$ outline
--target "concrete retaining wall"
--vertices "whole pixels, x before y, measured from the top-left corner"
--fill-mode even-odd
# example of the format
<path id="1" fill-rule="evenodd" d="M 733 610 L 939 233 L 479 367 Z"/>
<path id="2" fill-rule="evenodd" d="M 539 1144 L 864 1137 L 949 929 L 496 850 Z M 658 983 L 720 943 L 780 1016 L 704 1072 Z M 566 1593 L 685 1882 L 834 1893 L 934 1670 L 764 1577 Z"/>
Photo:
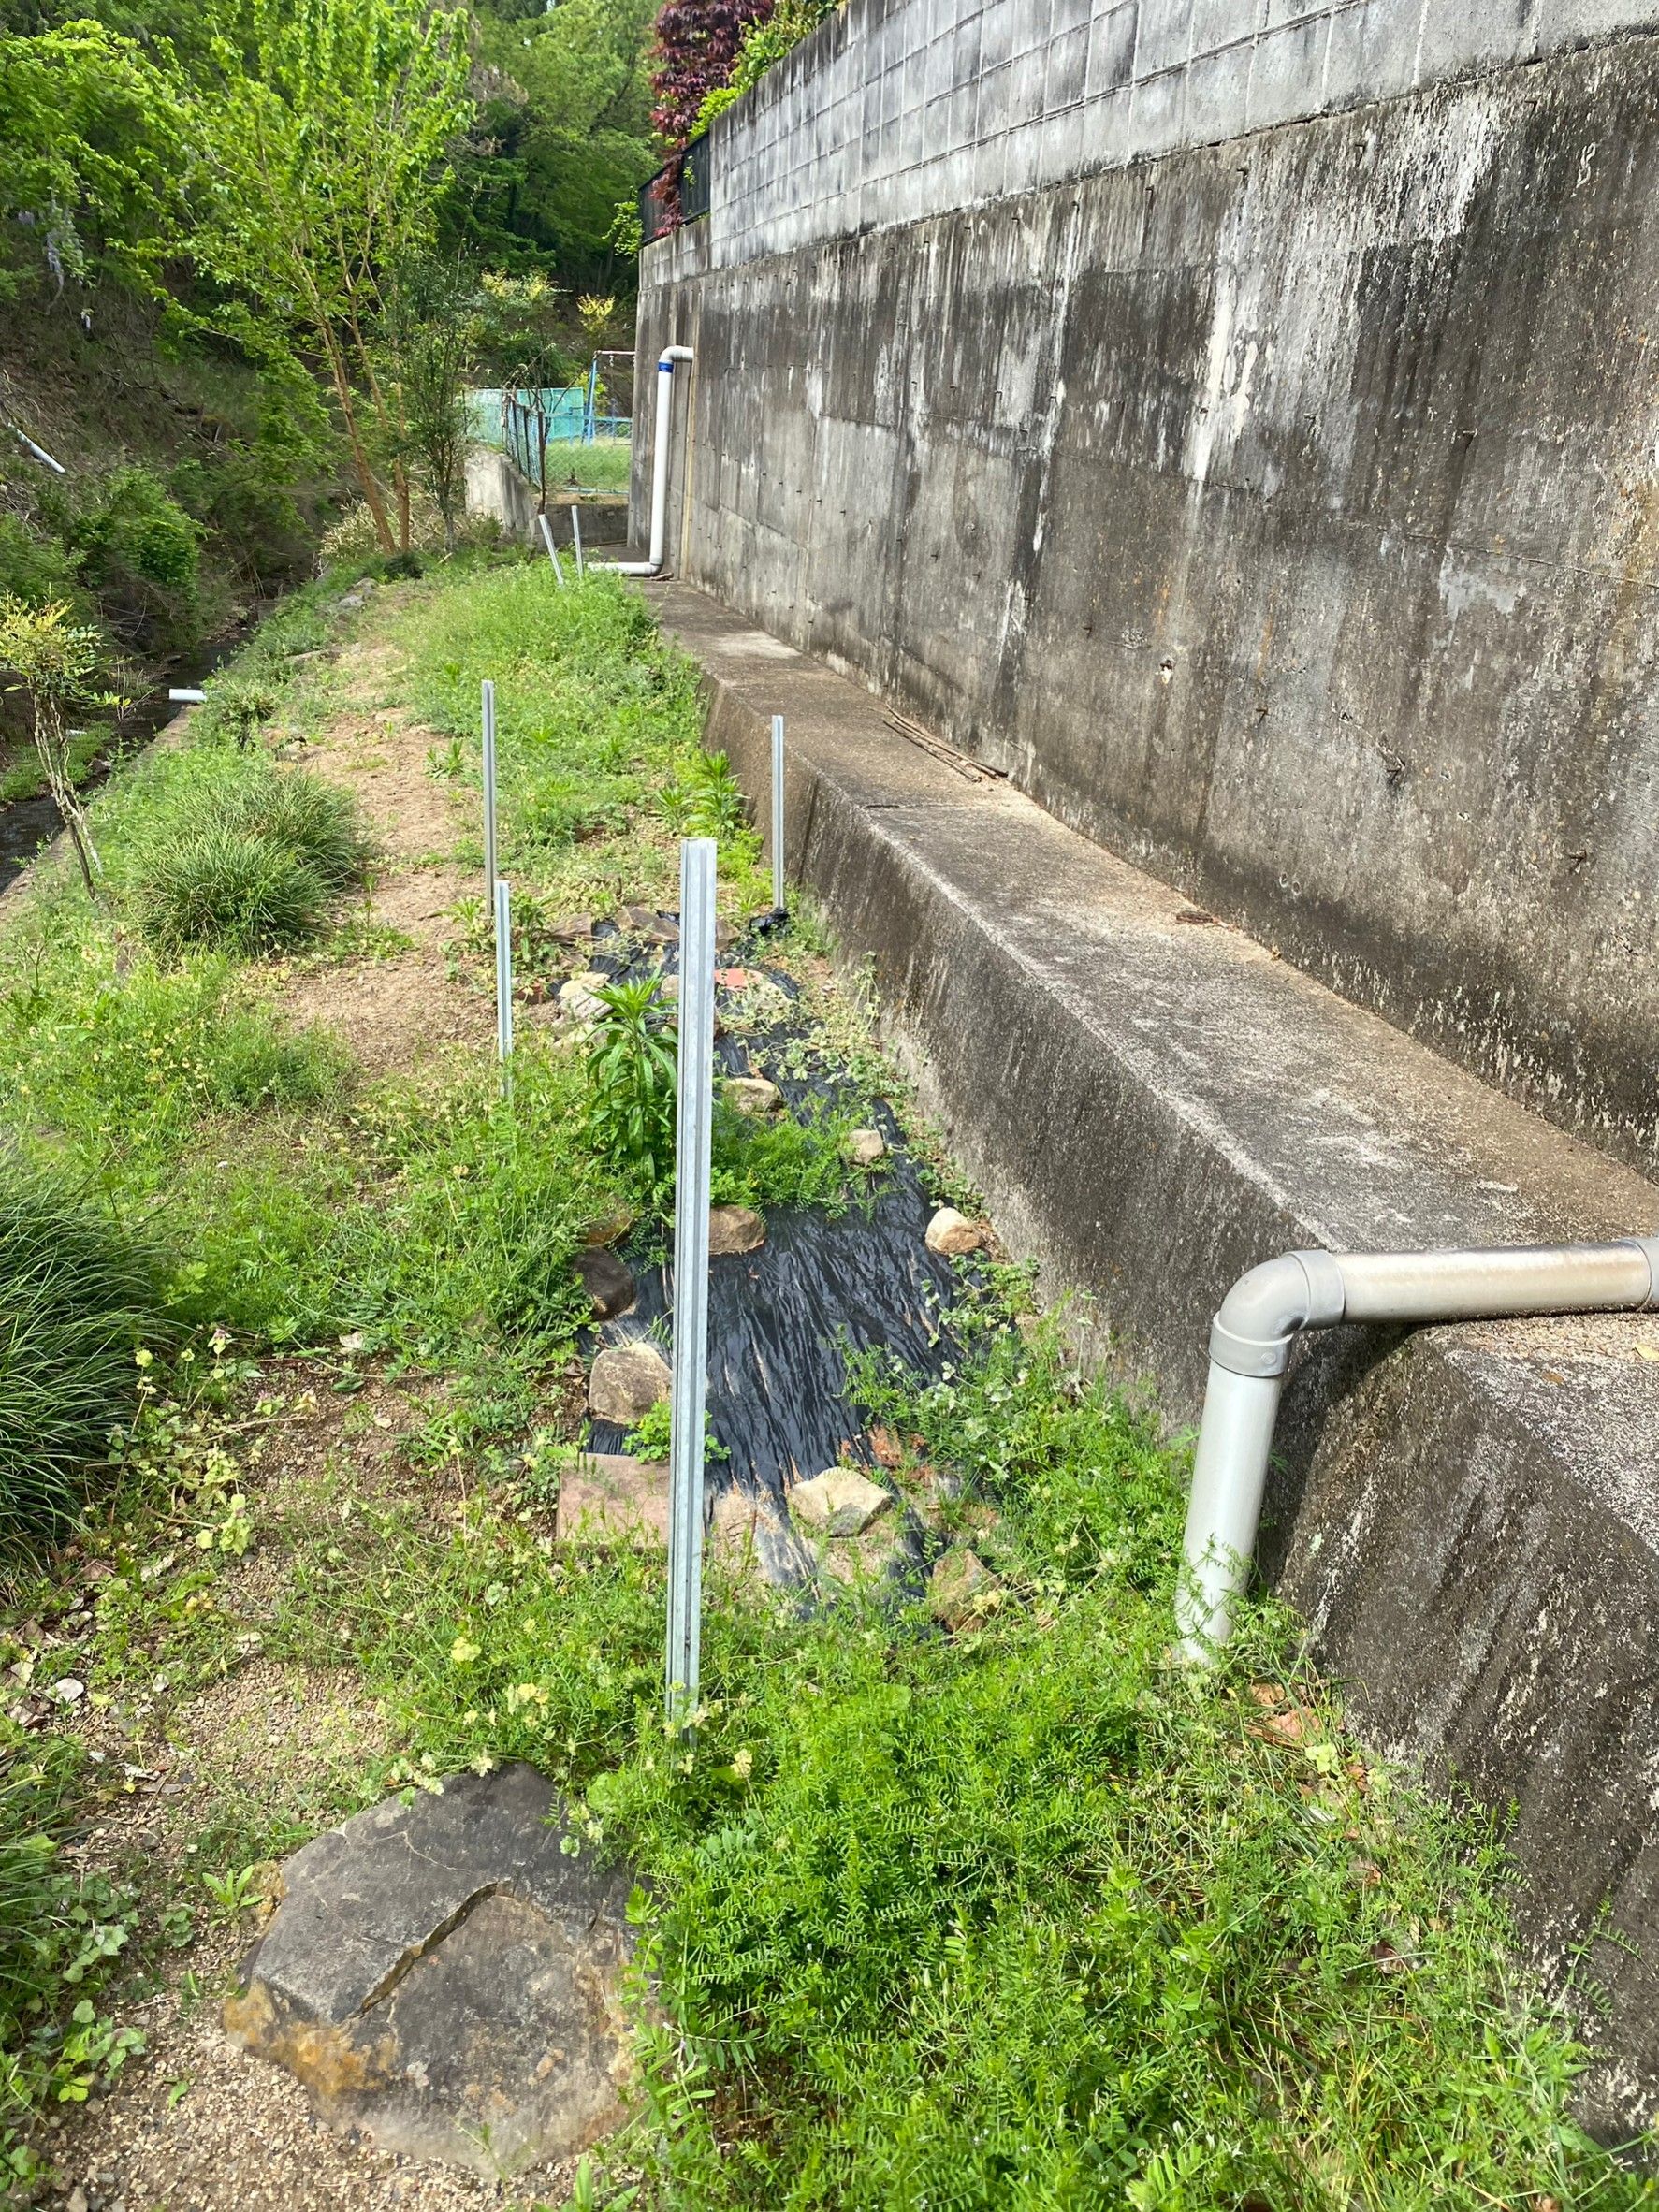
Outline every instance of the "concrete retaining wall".
<path id="1" fill-rule="evenodd" d="M 1309 9 L 1007 0 L 960 22 L 940 0 L 858 0 L 718 125 L 715 214 L 644 256 L 640 347 L 692 342 L 684 498 L 670 535 L 682 573 L 998 764 L 1063 820 L 1163 876 L 1344 992 L 1636 1165 L 1659 1162 L 1659 710 L 1652 701 L 1658 514 L 1659 40 L 1635 35 L 1568 51 L 1598 33 L 1653 23 L 1652 6 L 1385 0 Z"/>

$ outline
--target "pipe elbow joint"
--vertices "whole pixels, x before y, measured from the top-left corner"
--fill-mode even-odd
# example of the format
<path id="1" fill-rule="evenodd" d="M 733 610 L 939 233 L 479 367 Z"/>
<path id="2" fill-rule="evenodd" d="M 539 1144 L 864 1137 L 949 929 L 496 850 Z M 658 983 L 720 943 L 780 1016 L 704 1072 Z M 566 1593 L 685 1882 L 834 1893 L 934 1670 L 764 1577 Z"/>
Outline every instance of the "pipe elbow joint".
<path id="1" fill-rule="evenodd" d="M 659 356 L 658 368 L 660 372 L 672 374 L 675 363 L 683 361 L 689 362 L 694 358 L 693 349 L 689 346 L 676 343 L 665 347 Z"/>
<path id="2" fill-rule="evenodd" d="M 1328 1326 L 1344 1318 L 1346 1297 L 1339 1261 L 1321 1249 L 1291 1252 L 1251 1269 L 1232 1286 L 1213 1321 L 1209 1354 L 1215 1364 L 1244 1376 L 1277 1377 L 1287 1370 L 1291 1344 L 1303 1328 Z"/>

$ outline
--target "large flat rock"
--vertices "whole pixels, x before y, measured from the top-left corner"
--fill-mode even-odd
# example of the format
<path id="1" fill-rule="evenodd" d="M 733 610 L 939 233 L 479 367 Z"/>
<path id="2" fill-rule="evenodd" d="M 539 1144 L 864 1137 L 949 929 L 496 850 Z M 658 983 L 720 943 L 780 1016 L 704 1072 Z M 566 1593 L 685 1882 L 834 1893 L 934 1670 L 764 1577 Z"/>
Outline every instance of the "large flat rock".
<path id="1" fill-rule="evenodd" d="M 1154 1375 L 1172 1421 L 1192 1420 L 1201 1404 L 1209 1320 L 1228 1286 L 1251 1264 L 1287 1248 L 1374 1249 L 1598 1239 L 1659 1230 L 1659 1190 L 1325 988 L 1237 930 L 1197 919 L 1187 899 L 1077 835 L 1001 781 L 969 778 L 905 739 L 868 693 L 680 584 L 657 593 L 667 624 L 708 671 L 710 737 L 763 802 L 768 787 L 770 715 L 788 717 L 790 866 L 826 900 L 847 959 L 871 963 L 895 1044 L 912 1059 L 924 1099 L 990 1199 L 1000 1234 L 1016 1256 L 1037 1259 L 1047 1295 L 1082 1294 L 1085 1346 L 1127 1376 Z M 1305 1345 L 1288 1388 L 1264 1563 L 1312 1620 L 1322 1661 L 1349 1683 L 1355 1719 L 1373 1738 L 1516 1815 L 1521 1927 L 1548 1974 L 1560 1973 L 1580 1942 L 1612 2009 L 1591 2027 L 1608 2060 L 1589 2097 L 1612 2128 L 1659 2110 L 1659 1369 L 1638 1347 L 1659 1342 L 1652 1317 L 1387 1332 L 1344 1328 Z"/>
<path id="2" fill-rule="evenodd" d="M 285 1865 L 283 1902 L 243 1968 L 243 1990 L 226 2004 L 226 2029 L 240 2045 L 295 2074 L 330 2123 L 361 2129 L 380 2148 L 501 2176 L 580 2150 L 623 2118 L 630 2083 L 629 2033 L 620 1990 L 631 1944 L 625 1914 L 630 1875 L 565 1853 L 551 1786 L 530 1767 L 515 1763 L 484 1776 L 463 1773 L 407 1805 L 391 1798 L 313 1841 Z"/>

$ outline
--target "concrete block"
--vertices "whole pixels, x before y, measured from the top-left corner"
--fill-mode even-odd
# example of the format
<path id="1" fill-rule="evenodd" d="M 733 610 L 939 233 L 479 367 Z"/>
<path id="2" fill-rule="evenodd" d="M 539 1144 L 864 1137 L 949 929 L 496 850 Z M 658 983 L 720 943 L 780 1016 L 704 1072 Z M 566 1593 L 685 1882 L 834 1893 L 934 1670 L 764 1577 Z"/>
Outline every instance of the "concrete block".
<path id="1" fill-rule="evenodd" d="M 1137 30 L 1138 0 L 1122 0 L 1091 21 L 1085 90 L 1090 99 L 1105 95 L 1131 82 Z"/>
<path id="2" fill-rule="evenodd" d="M 1194 0 L 1190 47 L 1193 58 L 1243 43 L 1247 45 L 1261 22 L 1266 0 Z"/>
<path id="3" fill-rule="evenodd" d="M 1358 0 L 1358 4 L 1338 7 L 1332 16 L 1322 105 L 1329 109 L 1396 97 L 1408 91 L 1415 80 L 1419 30 L 1423 0 Z"/>
<path id="4" fill-rule="evenodd" d="M 1039 120 L 1042 115 L 1046 76 L 1046 51 L 1042 49 L 1034 49 L 1016 56 L 1011 66 L 1010 94 L 1010 121 L 1016 125 Z"/>
<path id="5" fill-rule="evenodd" d="M 1129 132 L 1131 94 L 1127 87 L 1102 96 L 1086 100 L 1083 112 L 1080 141 L 1080 168 L 1084 171 L 1116 166 L 1130 158 Z"/>
<path id="6" fill-rule="evenodd" d="M 1184 66 L 1144 79 L 1138 78 L 1132 86 L 1130 133 L 1133 153 L 1138 156 L 1154 156 L 1170 151 L 1185 142 L 1186 124 L 1186 71 Z"/>
<path id="7" fill-rule="evenodd" d="M 1005 191 L 1011 195 L 1031 190 L 1038 182 L 1041 171 L 1044 125 L 1040 122 L 1017 124 L 1007 135 L 1005 141 Z"/>
<path id="8" fill-rule="evenodd" d="M 1221 142 L 1242 134 L 1245 128 L 1250 72 L 1250 47 L 1245 43 L 1219 51 L 1194 57 L 1187 69 L 1186 142 L 1196 145 Z"/>
<path id="9" fill-rule="evenodd" d="M 1087 55 L 1087 26 L 1081 26 L 1055 37 L 1049 49 L 1044 92 L 1044 112 L 1052 117 L 1080 104 L 1084 96 Z"/>
<path id="10" fill-rule="evenodd" d="M 1455 7 L 1447 6 L 1444 0 L 1427 0 L 1420 24 L 1417 65 L 1417 82 L 1429 85 L 1472 70 L 1489 68 L 1526 59 L 1536 49 L 1534 8 L 1511 0 L 1459 0 Z M 1565 7 L 1560 12 L 1570 19 L 1575 11 Z"/>
<path id="11" fill-rule="evenodd" d="M 1290 24 L 1305 22 L 1317 17 L 1332 13 L 1333 0 L 1259 0 L 1259 18 L 1257 29 L 1269 32 Z"/>
<path id="12" fill-rule="evenodd" d="M 991 0 L 980 18 L 981 65 L 982 72 L 989 73 L 1011 59 L 1014 49 L 1014 32 L 1017 13 L 1016 0 Z"/>
<path id="13" fill-rule="evenodd" d="M 1247 102 L 1247 128 L 1257 130 L 1318 114 L 1324 99 L 1325 58 L 1331 29 L 1330 18 L 1323 16 L 1261 35 L 1253 48 Z"/>
<path id="14" fill-rule="evenodd" d="M 1082 167 L 1084 109 L 1080 101 L 1063 113 L 1046 120 L 1040 143 L 1038 182 L 1044 185 L 1057 183 L 1076 176 Z"/>
<path id="15" fill-rule="evenodd" d="M 1193 0 L 1141 0 L 1134 70 L 1136 80 L 1185 64 L 1189 55 Z"/>
<path id="16" fill-rule="evenodd" d="M 1005 63 L 982 76 L 980 82 L 977 135 L 982 143 L 999 137 L 1010 122 L 1011 65 Z"/>

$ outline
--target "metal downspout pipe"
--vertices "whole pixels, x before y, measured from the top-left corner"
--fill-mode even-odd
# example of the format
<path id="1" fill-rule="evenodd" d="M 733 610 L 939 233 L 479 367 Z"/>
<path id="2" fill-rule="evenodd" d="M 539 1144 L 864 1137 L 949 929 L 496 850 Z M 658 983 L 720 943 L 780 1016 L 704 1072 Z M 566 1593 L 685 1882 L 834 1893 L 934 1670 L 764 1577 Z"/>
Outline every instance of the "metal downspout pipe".
<path id="1" fill-rule="evenodd" d="M 1181 1657 L 1205 1662 L 1230 1634 L 1230 1602 L 1247 1579 L 1253 1558 L 1281 1389 L 1292 1345 L 1302 1331 L 1345 1322 L 1443 1322 L 1481 1317 L 1659 1309 L 1659 1235 L 1601 1244 L 1339 1255 L 1318 1250 L 1295 1251 L 1253 1268 L 1230 1288 L 1213 1323 L 1207 1384 L 1184 1540 L 1185 1570 L 1175 1604 Z"/>
<path id="2" fill-rule="evenodd" d="M 675 364 L 693 361 L 693 348 L 671 343 L 659 356 L 653 455 L 648 560 L 643 562 L 591 563 L 625 575 L 652 576 L 662 572 L 666 557 L 667 509 Z"/>

